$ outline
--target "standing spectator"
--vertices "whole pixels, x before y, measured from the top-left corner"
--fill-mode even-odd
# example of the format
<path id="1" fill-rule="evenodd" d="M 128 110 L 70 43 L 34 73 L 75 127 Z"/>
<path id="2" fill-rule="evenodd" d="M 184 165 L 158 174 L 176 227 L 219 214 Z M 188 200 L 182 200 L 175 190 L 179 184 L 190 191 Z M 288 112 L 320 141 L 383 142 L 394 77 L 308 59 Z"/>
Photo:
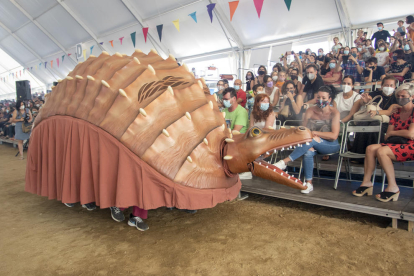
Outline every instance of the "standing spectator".
<path id="1" fill-rule="evenodd" d="M 299 93 L 304 98 L 308 100 L 313 99 L 313 97 L 314 93 L 318 91 L 320 87 L 324 85 L 324 83 L 321 77 L 318 73 L 318 69 L 317 69 L 316 65 L 312 64 L 306 67 L 306 76 L 303 78 L 302 83 L 304 85 Z"/>
<path id="2" fill-rule="evenodd" d="M 373 58 L 368 59 L 366 63 L 366 66 L 364 70 L 364 76 L 365 82 L 374 82 L 381 81 L 386 76 L 385 74 L 385 70 L 382 66 L 378 66 L 377 63 L 377 58 L 375 57 L 371 57 Z"/>
<path id="3" fill-rule="evenodd" d="M 414 41 L 414 17 L 411 15 L 406 17 L 406 24 L 410 24 L 409 25 L 407 28 L 407 37 L 410 37 L 411 40 Z"/>
<path id="4" fill-rule="evenodd" d="M 387 41 L 387 38 L 391 37 L 390 33 L 388 31 L 384 30 L 384 27 L 382 22 L 379 22 L 377 23 L 378 31 L 376 32 L 372 35 L 371 40 L 374 40 L 375 38 L 375 49 L 379 48 L 378 47 L 378 40 L 383 39 L 381 40 Z"/>
<path id="5" fill-rule="evenodd" d="M 332 47 L 332 49 L 331 49 L 334 54 L 338 54 L 339 52 L 340 47 L 341 49 L 341 45 L 339 45 L 339 39 L 338 37 L 334 37 L 333 42 L 334 40 L 334 45 Z"/>
<path id="6" fill-rule="evenodd" d="M 375 57 L 376 57 L 378 61 L 378 65 L 383 67 L 389 64 L 390 63 L 389 52 L 389 51 L 385 43 L 381 42 L 379 44 L 378 52 L 376 52 Z"/>
<path id="7" fill-rule="evenodd" d="M 254 83 L 254 76 L 253 72 L 249 71 L 246 74 L 246 91 L 249 91 L 253 89 Z"/>
<path id="8" fill-rule="evenodd" d="M 281 91 L 281 88 L 286 80 L 286 73 L 284 71 L 280 71 L 278 74 L 277 82 L 273 85 L 278 88 L 279 91 Z"/>
<path id="9" fill-rule="evenodd" d="M 247 99 L 246 98 L 246 92 L 242 90 L 242 83 L 240 79 L 236 79 L 234 82 L 234 89 L 236 90 L 237 94 L 237 103 L 241 105 L 243 107 L 245 107 Z"/>
<path id="10" fill-rule="evenodd" d="M 405 79 L 410 79 L 411 77 L 411 64 L 404 60 L 405 56 L 403 50 L 396 50 L 393 54 L 393 58 L 395 62 L 393 62 L 389 68 L 386 68 L 386 72 L 388 76 L 389 75 L 393 76 L 402 83 Z"/>
<path id="11" fill-rule="evenodd" d="M 24 133 L 22 129 L 22 125 L 26 120 L 26 122 L 30 122 L 33 120 L 32 115 L 28 108 L 25 107 L 24 102 L 23 102 L 19 100 L 16 104 L 16 109 L 17 110 L 13 111 L 13 115 L 11 121 L 13 123 L 15 123 L 15 139 L 18 140 L 18 146 L 20 154 L 20 160 L 24 159 L 23 152 L 23 141 L 29 139 L 30 135 L 30 132 L 26 133 Z"/>
<path id="12" fill-rule="evenodd" d="M 397 33 L 398 31 L 403 38 L 406 34 L 406 30 L 404 26 L 403 27 L 404 22 L 403 20 L 400 20 L 396 23 L 398 24 Z"/>
<path id="13" fill-rule="evenodd" d="M 325 66 L 327 67 L 325 75 L 322 75 L 322 78 L 325 85 L 337 85 L 341 84 L 342 78 L 342 74 L 341 72 L 337 72 L 335 69 L 337 65 L 337 60 L 335 59 L 331 59 Z"/>
<path id="14" fill-rule="evenodd" d="M 342 79 L 342 84 L 343 92 L 338 93 L 335 98 L 334 100 L 336 103 L 336 107 L 340 113 L 340 117 L 341 119 L 346 117 L 350 112 L 355 102 L 359 100 L 362 97 L 356 92 L 355 92 L 353 88 L 354 88 L 355 80 L 353 76 L 345 76 L 343 80 Z"/>
<path id="15" fill-rule="evenodd" d="M 403 47 L 405 55 L 404 61 L 405 60 L 411 64 L 411 78 L 414 79 L 414 49 L 413 42 L 409 37 L 408 39 L 404 39 L 403 42 L 404 46 Z"/>
<path id="16" fill-rule="evenodd" d="M 247 129 L 248 123 L 248 114 L 245 108 L 244 108 L 237 103 L 237 94 L 235 88 L 226 88 L 223 92 L 223 104 L 225 108 L 224 110 L 225 114 L 225 119 L 230 120 L 231 124 L 230 128 L 233 132 L 233 130 L 238 131 L 241 133 L 245 133 Z"/>
<path id="17" fill-rule="evenodd" d="M 364 31 L 361 29 L 360 28 L 357 32 L 357 38 L 354 40 L 354 44 L 357 45 L 362 44 L 365 39 L 366 39 L 364 35 Z"/>
<path id="18" fill-rule="evenodd" d="M 263 129 L 266 128 L 271 128 L 275 129 L 276 125 L 276 121 L 274 112 L 273 111 L 273 106 L 271 105 L 269 96 L 266 94 L 260 94 L 256 96 L 254 103 L 253 109 L 250 120 L 249 127 L 257 126 L 258 127 Z"/>
<path id="19" fill-rule="evenodd" d="M 344 75 L 352 75 L 355 79 L 355 81 L 360 82 L 361 82 L 361 74 L 363 73 L 363 69 L 365 66 L 365 62 L 361 60 L 357 60 L 357 51 L 356 47 L 351 47 L 351 53 L 348 46 L 346 46 L 344 51 L 344 55 L 339 55 L 339 61 L 335 70 L 339 72 L 343 70 L 344 71 Z M 342 65 L 339 64 L 342 62 Z"/>

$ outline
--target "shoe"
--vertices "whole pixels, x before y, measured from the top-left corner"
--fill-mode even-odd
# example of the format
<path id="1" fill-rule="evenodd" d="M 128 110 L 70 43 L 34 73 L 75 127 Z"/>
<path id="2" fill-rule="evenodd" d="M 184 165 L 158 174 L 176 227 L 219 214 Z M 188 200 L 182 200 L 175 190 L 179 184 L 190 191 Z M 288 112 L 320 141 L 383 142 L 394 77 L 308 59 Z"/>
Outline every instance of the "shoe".
<path id="1" fill-rule="evenodd" d="M 187 213 L 192 214 L 198 213 L 197 212 L 197 210 L 193 210 L 183 209 L 181 210 Z"/>
<path id="2" fill-rule="evenodd" d="M 307 189 L 303 190 L 301 190 L 301 193 L 306 194 L 308 194 L 313 191 L 313 185 L 311 183 L 305 182 L 305 184 L 303 185 L 307 186 Z"/>
<path id="3" fill-rule="evenodd" d="M 97 207 L 95 203 L 96 202 L 90 202 L 92 203 L 83 204 L 82 207 L 87 209 L 88 211 L 92 211 L 96 209 Z"/>
<path id="4" fill-rule="evenodd" d="M 149 229 L 149 227 L 141 218 L 136 216 L 132 216 L 132 213 L 128 221 L 128 225 L 136 228 L 141 231 L 145 231 Z"/>
<path id="5" fill-rule="evenodd" d="M 385 191 L 378 194 L 380 195 L 379 199 L 376 195 L 376 199 L 382 202 L 388 202 L 392 200 L 393 201 L 397 201 L 399 197 L 400 192 L 398 191 L 397 193 L 389 192 L 385 192 Z"/>
<path id="6" fill-rule="evenodd" d="M 175 209 L 175 207 L 166 207 L 167 210 L 171 211 Z"/>
<path id="7" fill-rule="evenodd" d="M 284 161 L 282 160 L 281 160 L 274 164 L 275 166 L 282 170 L 285 170 L 287 166 L 286 165 Z"/>
<path id="8" fill-rule="evenodd" d="M 120 222 L 125 220 L 125 217 L 122 211 L 117 207 L 110 207 L 111 212 L 111 216 L 115 221 Z"/>
<path id="9" fill-rule="evenodd" d="M 372 186 L 370 187 L 362 186 L 360 187 L 356 190 L 351 193 L 355 196 L 361 197 L 365 195 L 370 196 L 372 196 L 373 192 L 373 188 Z"/>
<path id="10" fill-rule="evenodd" d="M 243 172 L 245 173 L 240 173 L 239 176 L 240 179 L 252 179 L 252 173 L 250 172 Z"/>
<path id="11" fill-rule="evenodd" d="M 74 207 L 75 203 L 63 203 L 64 205 L 70 208 Z"/>
<path id="12" fill-rule="evenodd" d="M 248 198 L 249 196 L 249 194 L 244 192 L 239 192 L 238 197 L 237 195 L 237 200 L 244 200 Z"/>

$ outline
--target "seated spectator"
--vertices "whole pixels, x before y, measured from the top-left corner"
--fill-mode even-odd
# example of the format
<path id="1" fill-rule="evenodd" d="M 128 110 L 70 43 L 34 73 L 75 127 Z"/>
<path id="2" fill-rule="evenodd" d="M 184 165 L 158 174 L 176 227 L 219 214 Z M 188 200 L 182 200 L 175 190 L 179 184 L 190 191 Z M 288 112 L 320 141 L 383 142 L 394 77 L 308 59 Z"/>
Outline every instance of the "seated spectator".
<path id="1" fill-rule="evenodd" d="M 275 115 L 273 111 L 273 107 L 270 103 L 270 99 L 268 95 L 266 94 L 260 94 L 255 97 L 255 100 L 250 120 L 249 127 L 249 128 L 255 126 L 256 126 L 263 129 L 266 128 L 270 128 L 275 129 L 276 127 L 276 122 Z"/>
<path id="2" fill-rule="evenodd" d="M 369 40 L 364 40 L 362 44 L 362 49 L 359 52 L 359 49 L 358 48 L 359 54 L 360 52 L 360 59 L 361 59 L 366 62 L 367 62 L 368 59 L 372 57 L 375 53 L 374 49 L 370 46 L 371 41 Z"/>
<path id="3" fill-rule="evenodd" d="M 377 58 L 375 57 L 371 57 L 373 58 L 368 59 L 366 63 L 366 66 L 363 72 L 364 74 L 364 78 L 367 83 L 373 82 L 375 83 L 380 81 L 387 76 L 385 74 L 385 69 L 381 66 L 377 66 Z"/>
<path id="4" fill-rule="evenodd" d="M 354 41 L 355 46 L 356 45 L 360 44 L 366 39 L 364 35 L 364 31 L 361 29 L 360 28 L 357 32 L 357 37 Z"/>
<path id="5" fill-rule="evenodd" d="M 275 79 L 278 79 L 278 76 L 275 76 L 275 72 L 272 72 L 273 78 L 272 78 L 269 76 L 265 76 L 264 80 L 266 84 L 265 89 L 264 87 L 264 92 L 269 96 L 271 105 L 274 106 L 276 106 L 279 100 L 279 90 L 276 85 L 278 81 L 275 81 Z M 286 74 L 283 72 L 282 70 L 283 74 Z"/>
<path id="6" fill-rule="evenodd" d="M 325 60 L 326 56 L 324 55 L 324 51 L 321 47 L 318 51 L 318 56 L 316 57 L 316 61 L 319 65 L 320 66 L 324 65 L 325 64 Z"/>
<path id="7" fill-rule="evenodd" d="M 223 94 L 222 94 L 225 88 L 225 85 L 223 80 L 219 80 L 217 83 L 217 90 L 219 91 L 215 92 L 215 93 L 217 97 L 217 103 L 219 107 L 220 108 L 224 107 L 223 106 L 222 102 Z"/>
<path id="8" fill-rule="evenodd" d="M 410 24 L 409 25 L 406 30 L 407 30 L 407 38 L 409 37 L 413 42 L 414 40 L 414 16 L 410 15 L 406 17 L 406 24 Z"/>
<path id="9" fill-rule="evenodd" d="M 384 27 L 382 22 L 378 22 L 380 23 L 377 23 L 378 31 L 373 34 L 371 38 L 371 40 L 374 40 L 375 38 L 375 48 L 376 50 L 379 46 L 379 40 L 383 40 L 385 42 L 389 36 L 390 37 L 391 37 L 390 33 L 386 30 L 384 30 Z"/>
<path id="10" fill-rule="evenodd" d="M 282 125 L 287 120 L 302 120 L 303 111 L 302 108 L 303 104 L 303 100 L 302 95 L 299 95 L 296 87 L 293 81 L 286 81 L 281 90 L 284 97 L 282 102 L 280 106 L 280 111 L 276 113 L 277 118 L 280 120 Z"/>
<path id="11" fill-rule="evenodd" d="M 234 88 L 237 92 L 237 103 L 241 105 L 243 107 L 245 107 L 247 99 L 246 98 L 246 92 L 242 90 L 242 83 L 240 79 L 236 79 L 234 82 Z"/>
<path id="12" fill-rule="evenodd" d="M 402 83 L 405 79 L 410 79 L 411 77 L 411 64 L 404 60 L 405 56 L 403 50 L 396 50 L 393 54 L 393 58 L 395 62 L 392 63 L 389 68 L 386 68 L 386 71 L 387 75 L 393 76 Z"/>
<path id="13" fill-rule="evenodd" d="M 339 151 L 340 146 L 337 140 L 339 134 L 340 124 L 339 111 L 330 105 L 336 95 L 336 89 L 332 86 L 322 86 L 318 91 L 318 96 L 317 106 L 308 108 L 304 116 L 303 125 L 308 127 L 312 131 L 313 139 L 309 144 L 298 147 L 286 158 L 277 162 L 275 166 L 283 170 L 285 170 L 288 163 L 297 159 L 303 155 L 303 167 L 305 179 L 306 190 L 301 190 L 302 193 L 310 193 L 313 189 L 312 180 L 314 164 L 314 160 L 313 157 L 317 154 L 331 154 Z"/>
<path id="14" fill-rule="evenodd" d="M 330 71 L 331 70 L 329 66 L 329 63 L 332 58 L 330 58 L 327 56 L 326 55 L 325 61 L 320 67 L 320 74 L 322 77 L 326 75 L 326 73 Z"/>
<path id="15" fill-rule="evenodd" d="M 411 79 L 414 79 L 414 50 L 413 41 L 410 39 L 404 39 L 403 42 L 403 48 L 405 55 L 404 61 L 405 60 L 411 64 Z"/>
<path id="16" fill-rule="evenodd" d="M 255 79 L 253 85 L 258 84 L 260 84 L 265 85 L 264 80 L 264 76 L 268 75 L 267 74 L 267 70 L 265 66 L 264 65 L 260 65 L 258 69 L 258 75 Z"/>
<path id="17" fill-rule="evenodd" d="M 272 69 L 272 73 L 273 72 L 279 73 L 278 72 L 283 70 L 281 65 L 279 64 L 275 64 Z"/>
<path id="18" fill-rule="evenodd" d="M 3 129 L 3 137 L 4 135 L 6 139 L 12 139 L 14 140 L 15 131 L 15 127 L 12 123 L 11 120 L 14 109 L 9 106 L 8 105 L 5 109 L 5 113 L 3 115 L 4 122 Z"/>
<path id="19" fill-rule="evenodd" d="M 264 94 L 264 86 L 259 84 L 256 84 L 253 88 L 253 96 L 250 92 L 247 97 L 247 102 L 248 111 L 249 119 L 254 105 L 255 97 L 259 94 Z"/>
<path id="20" fill-rule="evenodd" d="M 299 73 L 298 69 L 294 68 L 295 69 L 292 69 L 290 76 L 289 75 L 291 81 L 292 80 L 294 83 L 297 90 L 300 91 L 303 89 L 303 85 L 302 82 L 303 78 L 299 75 Z"/>
<path id="21" fill-rule="evenodd" d="M 363 69 L 365 66 L 365 62 L 357 59 L 357 51 L 356 47 L 352 47 L 350 50 L 348 46 L 346 48 L 345 46 L 344 54 L 339 56 L 339 58 L 336 69 L 337 72 L 344 71 L 344 75 L 352 75 L 357 82 L 361 82 L 361 74 L 363 73 Z M 342 61 L 342 66 L 341 64 Z"/>
<path id="22" fill-rule="evenodd" d="M 373 184 L 371 180 L 376 164 L 375 158 L 377 158 L 388 179 L 388 185 L 384 192 L 376 195 L 376 199 L 384 202 L 393 201 L 397 201 L 400 193 L 396 181 L 394 167 L 392 161 L 404 162 L 405 161 L 414 160 L 414 107 L 413 103 L 414 95 L 414 85 L 409 83 L 400 85 L 396 92 L 397 102 L 400 107 L 392 116 L 387 130 L 385 143 L 370 145 L 366 150 L 366 156 L 364 166 L 364 178 L 361 186 L 356 190 L 352 192 L 354 196 L 372 195 L 373 191 Z M 394 138 L 401 140 L 407 140 L 400 143 L 386 140 Z"/>
<path id="23" fill-rule="evenodd" d="M 301 94 L 303 98 L 309 100 L 313 98 L 313 94 L 318 91 L 319 91 L 320 86 L 321 88 L 324 84 L 324 83 L 321 77 L 318 73 L 318 69 L 317 69 L 316 65 L 312 64 L 306 67 L 306 76 L 303 78 L 302 83 L 304 85 L 302 89 L 298 91 L 300 95 Z"/>
<path id="24" fill-rule="evenodd" d="M 323 81 L 325 85 L 337 85 L 341 84 L 342 74 L 342 73 L 335 70 L 335 69 L 337 65 L 337 60 L 335 59 L 331 59 L 327 64 L 328 68 L 326 74 L 322 76 Z"/>
<path id="25" fill-rule="evenodd" d="M 279 92 L 280 91 L 283 85 L 286 80 L 286 72 L 282 71 L 279 71 L 277 81 L 274 85 L 274 86 L 278 88 Z"/>
<path id="26" fill-rule="evenodd" d="M 237 94 L 235 88 L 226 88 L 223 92 L 223 104 L 225 108 L 224 110 L 225 114 L 225 119 L 230 121 L 230 129 L 233 131 L 237 131 L 241 133 L 245 133 L 247 129 L 248 123 L 248 114 L 245 108 L 244 108 L 237 103 Z"/>
<path id="27" fill-rule="evenodd" d="M 389 64 L 390 62 L 389 53 L 388 53 L 389 51 L 385 43 L 384 42 L 380 42 L 378 50 L 379 51 L 375 53 L 375 57 L 377 58 L 378 62 L 377 61 L 378 66 L 380 66 L 384 67 L 384 66 Z"/>
<path id="28" fill-rule="evenodd" d="M 253 89 L 254 83 L 254 76 L 253 72 L 249 71 L 246 74 L 246 91 L 249 91 Z"/>
<path id="29" fill-rule="evenodd" d="M 354 77 L 349 75 L 350 76 L 345 76 L 342 82 L 342 86 L 343 92 L 338 93 L 334 100 L 336 103 L 336 107 L 340 114 L 340 119 L 342 119 L 349 115 L 350 112 L 355 102 L 359 100 L 361 96 L 353 90 L 355 82 L 355 81 Z"/>

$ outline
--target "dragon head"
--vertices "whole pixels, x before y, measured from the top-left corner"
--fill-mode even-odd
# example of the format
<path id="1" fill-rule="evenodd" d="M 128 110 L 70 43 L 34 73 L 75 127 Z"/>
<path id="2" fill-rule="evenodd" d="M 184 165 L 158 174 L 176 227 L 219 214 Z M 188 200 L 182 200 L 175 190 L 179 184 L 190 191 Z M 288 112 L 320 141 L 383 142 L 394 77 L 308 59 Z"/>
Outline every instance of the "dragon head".
<path id="1" fill-rule="evenodd" d="M 294 148 L 308 142 L 312 141 L 312 134 L 307 128 L 300 126 L 296 128 L 274 130 L 268 129 L 264 130 L 257 127 L 252 127 L 244 134 L 238 134 L 234 135 L 233 139 L 226 139 L 226 144 L 223 149 L 223 158 L 227 168 L 232 173 L 239 173 L 251 171 L 253 175 L 281 184 L 302 190 L 306 188 L 300 180 L 288 174 L 282 170 L 263 160 L 276 151 L 281 151 Z"/>

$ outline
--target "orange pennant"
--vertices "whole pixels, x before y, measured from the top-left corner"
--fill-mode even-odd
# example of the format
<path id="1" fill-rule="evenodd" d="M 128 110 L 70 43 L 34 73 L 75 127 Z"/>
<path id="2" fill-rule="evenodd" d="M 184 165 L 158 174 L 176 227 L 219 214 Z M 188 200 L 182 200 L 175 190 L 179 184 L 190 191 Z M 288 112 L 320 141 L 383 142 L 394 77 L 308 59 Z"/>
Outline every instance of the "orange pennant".
<path id="1" fill-rule="evenodd" d="M 53 68 L 53 59 L 51 62 L 51 68 Z"/>
<path id="2" fill-rule="evenodd" d="M 113 47 L 113 40 L 112 40 L 110 41 L 109 41 L 112 47 Z"/>
<path id="3" fill-rule="evenodd" d="M 230 21 L 232 21 L 233 16 L 238 6 L 239 2 L 240 1 L 231 1 L 233 2 L 229 2 L 230 14 Z"/>

